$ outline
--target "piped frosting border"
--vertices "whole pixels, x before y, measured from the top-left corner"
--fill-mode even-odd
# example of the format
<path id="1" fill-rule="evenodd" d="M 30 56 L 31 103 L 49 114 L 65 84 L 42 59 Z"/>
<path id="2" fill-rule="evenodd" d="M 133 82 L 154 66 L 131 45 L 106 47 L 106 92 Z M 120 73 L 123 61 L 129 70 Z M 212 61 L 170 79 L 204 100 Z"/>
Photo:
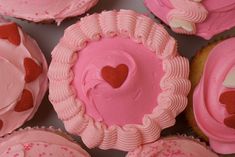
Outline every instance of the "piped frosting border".
<path id="1" fill-rule="evenodd" d="M 48 76 L 50 81 L 49 90 L 49 98 L 53 105 L 59 117 L 63 122 L 67 131 L 76 135 L 80 135 L 83 141 L 89 148 L 98 147 L 102 149 L 109 149 L 113 148 L 125 151 L 130 151 L 143 144 L 155 141 L 160 137 L 160 131 L 175 124 L 175 117 L 184 110 L 187 104 L 187 95 L 190 89 L 190 81 L 188 80 L 189 70 L 189 63 L 187 59 L 178 55 L 176 42 L 161 25 L 156 24 L 149 18 L 130 10 L 123 10 L 119 11 L 105 11 L 99 14 L 94 14 L 81 19 L 82 20 L 66 29 L 64 35 L 52 53 L 52 61 L 49 70 Z M 165 74 L 160 83 L 162 91 L 158 98 L 158 104 L 152 113 L 144 116 L 142 125 L 132 124 L 128 124 L 121 127 L 114 125 L 108 127 L 104 124 L 96 121 L 85 113 L 85 106 L 77 99 L 75 90 L 71 84 L 74 77 L 72 68 L 77 59 L 77 52 L 85 47 L 90 42 L 99 40 L 104 37 L 111 38 L 115 36 L 119 36 L 129 38 L 136 42 L 144 45 L 156 54 L 163 62 L 163 69 Z"/>

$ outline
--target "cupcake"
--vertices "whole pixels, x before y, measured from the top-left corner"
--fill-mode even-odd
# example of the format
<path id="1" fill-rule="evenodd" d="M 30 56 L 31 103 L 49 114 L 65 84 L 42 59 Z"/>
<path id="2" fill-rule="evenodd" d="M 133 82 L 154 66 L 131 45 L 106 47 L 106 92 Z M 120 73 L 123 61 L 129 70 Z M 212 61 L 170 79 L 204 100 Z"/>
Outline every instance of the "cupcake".
<path id="1" fill-rule="evenodd" d="M 65 19 L 69 17 L 72 17 L 80 15 L 86 12 L 98 2 L 98 0 L 0 0 L 0 14 L 7 16 L 14 17 L 34 22 L 49 22 L 56 21 L 58 25 L 59 24 Z"/>
<path id="2" fill-rule="evenodd" d="M 0 136 L 4 135 L 11 132 L 22 125 L 25 122 L 31 119 L 37 110 L 42 100 L 47 89 L 47 64 L 45 59 L 43 55 L 36 42 L 22 31 L 20 27 L 16 23 L 8 22 L 2 20 L 0 26 L 0 75 L 1 73 L 0 82 L 1 91 L 0 98 L 1 105 L 0 106 Z"/>
<path id="3" fill-rule="evenodd" d="M 152 143 L 141 146 L 133 151 L 129 152 L 126 156 L 127 157 L 200 157 L 198 156 L 207 157 L 219 157 L 219 156 L 206 147 L 204 143 L 202 143 L 199 141 L 189 137 L 174 136 L 170 137 L 163 138 L 153 143 Z"/>
<path id="4" fill-rule="evenodd" d="M 222 154 L 230 154 L 235 153 L 235 112 L 234 108 L 235 104 L 234 97 L 235 99 L 235 59 L 234 55 L 235 43 L 235 38 L 229 38 L 231 39 L 224 40 L 211 44 L 205 48 L 193 59 L 191 69 L 192 69 L 190 77 L 192 81 L 193 86 L 192 93 L 192 101 L 193 105 L 190 105 L 188 109 L 188 117 L 190 117 L 191 125 L 198 130 L 197 125 L 201 131 L 200 135 L 204 135 L 208 138 L 210 145 L 215 152 Z M 194 118 L 196 123 L 193 123 Z"/>
<path id="5" fill-rule="evenodd" d="M 184 110 L 187 104 L 187 95 L 190 89 L 190 81 L 188 80 L 189 70 L 189 65 L 188 60 L 177 53 L 177 47 L 176 42 L 161 25 L 156 24 L 149 18 L 130 10 L 123 10 L 119 11 L 106 11 L 99 14 L 95 14 L 82 18 L 80 21 L 66 29 L 64 35 L 52 53 L 52 60 L 48 74 L 50 83 L 49 90 L 49 98 L 60 119 L 64 122 L 65 127 L 68 132 L 81 136 L 82 140 L 89 148 L 98 147 L 102 149 L 117 149 L 127 151 L 131 150 L 142 144 L 151 142 L 158 139 L 162 130 L 175 124 L 175 117 Z"/>
<path id="6" fill-rule="evenodd" d="M 27 129 L 22 129 L 11 134 L 1 139 L 0 140 L 0 156 L 9 157 L 90 157 L 88 153 L 84 150 L 77 144 L 72 141 L 67 135 L 63 134 L 60 130 L 56 130 L 52 128 L 44 129 L 46 128 L 25 128 Z"/>
<path id="7" fill-rule="evenodd" d="M 192 34 L 208 39 L 212 38 L 215 35 L 231 28 L 235 26 L 235 20 L 233 17 L 235 13 L 235 0 L 229 0 L 225 1 L 217 0 L 145 0 L 145 5 L 159 18 L 165 23 L 171 27 L 173 31 L 180 33 L 188 34 Z"/>

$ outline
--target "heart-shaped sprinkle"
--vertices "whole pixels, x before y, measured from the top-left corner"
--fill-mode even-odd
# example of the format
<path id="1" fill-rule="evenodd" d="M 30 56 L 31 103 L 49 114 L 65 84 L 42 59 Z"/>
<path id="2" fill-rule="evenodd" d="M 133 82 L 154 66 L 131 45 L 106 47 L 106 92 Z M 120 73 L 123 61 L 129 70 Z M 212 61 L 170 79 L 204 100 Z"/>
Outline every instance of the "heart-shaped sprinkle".
<path id="1" fill-rule="evenodd" d="M 118 88 L 121 87 L 121 86 L 125 81 L 128 75 L 128 71 L 129 71 L 128 67 L 124 64 L 122 64 L 118 65 L 116 68 L 110 67 L 112 66 L 107 66 L 103 67 L 101 71 L 103 79 L 108 83 L 114 88 Z"/>
<path id="2" fill-rule="evenodd" d="M 32 94 L 29 90 L 25 89 L 24 89 L 22 93 L 21 99 L 18 101 L 14 109 L 16 112 L 22 112 L 28 110 L 33 107 L 33 98 Z"/>
<path id="3" fill-rule="evenodd" d="M 3 121 L 1 119 L 0 121 L 0 131 L 2 129 L 3 125 Z"/>
<path id="4" fill-rule="evenodd" d="M 224 119 L 224 124 L 230 128 L 231 128 L 235 129 L 235 115 L 232 115 Z"/>
<path id="5" fill-rule="evenodd" d="M 31 82 L 35 80 L 36 80 L 38 76 L 42 73 L 43 70 L 42 67 L 37 64 L 33 59 L 29 58 L 25 58 L 24 60 L 25 74 L 26 72 L 25 77 L 26 84 L 27 83 Z"/>
<path id="6" fill-rule="evenodd" d="M 6 25 L 1 25 L 0 28 L 0 38 L 2 39 L 6 39 L 13 44 L 17 46 L 20 44 L 20 36 L 17 24 L 15 23 L 11 23 Z"/>
<path id="7" fill-rule="evenodd" d="M 219 101 L 223 104 L 225 104 L 226 109 L 229 114 L 235 114 L 235 91 L 227 91 L 229 92 L 225 92 L 220 95 Z"/>

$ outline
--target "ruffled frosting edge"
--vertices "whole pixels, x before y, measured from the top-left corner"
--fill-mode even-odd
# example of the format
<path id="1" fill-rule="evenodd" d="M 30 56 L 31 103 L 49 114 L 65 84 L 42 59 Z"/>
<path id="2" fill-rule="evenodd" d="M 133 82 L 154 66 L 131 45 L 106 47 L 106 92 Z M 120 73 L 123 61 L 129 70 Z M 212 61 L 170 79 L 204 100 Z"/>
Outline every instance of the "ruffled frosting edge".
<path id="1" fill-rule="evenodd" d="M 169 0 L 173 7 L 173 8 L 167 15 L 167 20 L 170 26 L 174 31 L 178 33 L 189 34 L 196 34 L 197 30 L 196 25 L 197 23 L 201 23 L 205 21 L 207 17 L 208 13 L 208 12 L 205 7 L 202 3 L 201 0 Z"/>
<path id="2" fill-rule="evenodd" d="M 69 27 L 65 32 L 63 37 L 55 48 L 52 53 L 52 61 L 49 70 L 48 76 L 50 81 L 49 90 L 49 98 L 53 105 L 59 117 L 63 122 L 67 131 L 76 135 L 80 135 L 83 141 L 89 148 L 98 147 L 102 149 L 109 149 L 113 148 L 125 151 L 130 151 L 143 144 L 155 141 L 160 137 L 161 130 L 169 127 L 175 124 L 175 117 L 184 110 L 187 104 L 187 95 L 191 86 L 188 79 L 189 71 L 189 63 L 187 59 L 178 55 L 176 42 L 161 25 L 155 23 L 149 18 L 143 15 L 130 10 L 120 10 L 119 12 L 115 11 L 105 11 L 99 14 L 95 14 L 82 18 L 81 21 Z M 90 42 L 99 40 L 104 37 L 111 38 L 115 36 L 119 36 L 132 39 L 133 41 L 144 45 L 153 52 L 156 52 L 156 56 L 163 60 L 164 75 L 160 84 L 162 91 L 158 98 L 158 104 L 152 113 L 144 116 L 141 125 L 133 124 L 128 124 L 121 127 L 114 125 L 108 127 L 103 123 L 96 121 L 85 113 L 85 106 L 77 99 L 75 90 L 71 85 L 74 75 L 72 71 L 72 67 L 77 59 L 77 51 L 82 49 Z"/>

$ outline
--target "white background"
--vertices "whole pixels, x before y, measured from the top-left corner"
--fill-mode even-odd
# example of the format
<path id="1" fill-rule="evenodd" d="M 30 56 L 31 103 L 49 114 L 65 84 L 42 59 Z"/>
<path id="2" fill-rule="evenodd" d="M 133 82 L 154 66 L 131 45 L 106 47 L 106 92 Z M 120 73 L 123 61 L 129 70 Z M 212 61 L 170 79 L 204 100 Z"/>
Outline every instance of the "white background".
<path id="1" fill-rule="evenodd" d="M 51 52 L 59 40 L 62 36 L 65 28 L 74 23 L 79 19 L 79 17 L 64 21 L 60 26 L 56 26 L 56 24 L 36 24 L 25 21 L 18 20 L 12 19 L 22 26 L 24 31 L 31 35 L 38 43 L 41 48 L 47 59 L 48 63 L 50 63 L 51 57 Z M 104 10 L 121 9 L 131 9 L 148 15 L 157 22 L 158 20 L 146 9 L 144 5 L 143 0 L 100 0 L 97 6 L 90 10 L 89 14 L 96 12 L 100 12 Z M 235 34 L 235 31 L 230 31 L 226 33 L 216 37 L 209 41 L 204 40 L 198 37 L 191 37 L 183 35 L 177 35 L 169 31 L 169 33 L 175 37 L 178 42 L 179 52 L 184 56 L 190 58 L 198 51 L 204 46 L 213 41 L 220 38 L 220 36 L 225 36 Z M 64 130 L 63 124 L 58 120 L 56 114 L 53 109 L 52 106 L 48 100 L 48 94 L 47 94 L 38 111 L 32 120 L 25 124 L 24 126 L 55 126 L 56 128 L 60 128 Z M 124 157 L 126 153 L 120 151 L 110 150 L 106 151 L 97 149 L 89 149 L 84 146 L 78 136 L 74 138 L 90 153 L 92 157 Z M 178 134 L 176 133 L 185 134 L 183 133 L 191 134 L 191 130 L 190 127 L 186 127 L 185 117 L 181 116 L 177 120 L 177 125 L 163 132 L 163 135 L 170 134 Z"/>

